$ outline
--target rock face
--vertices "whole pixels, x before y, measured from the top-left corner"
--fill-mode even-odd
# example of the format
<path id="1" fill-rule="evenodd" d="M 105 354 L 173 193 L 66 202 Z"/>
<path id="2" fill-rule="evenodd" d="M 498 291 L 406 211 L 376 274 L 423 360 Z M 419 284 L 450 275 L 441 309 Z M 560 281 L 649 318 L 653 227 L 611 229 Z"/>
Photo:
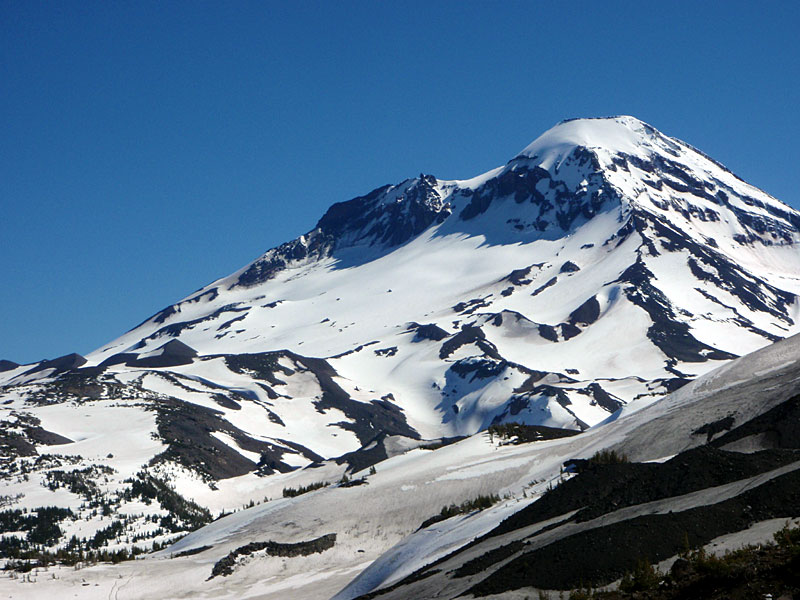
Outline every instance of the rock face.
<path id="1" fill-rule="evenodd" d="M 397 246 L 420 234 L 434 223 L 440 223 L 450 215 L 450 206 L 443 201 L 436 178 L 430 175 L 420 175 L 419 179 L 409 180 L 397 186 L 387 186 L 377 189 L 365 196 L 334 204 L 319 221 L 315 229 L 295 240 L 268 252 L 240 274 L 234 286 L 253 286 L 270 280 L 282 270 L 331 256 L 337 249 L 356 246 L 361 243 L 376 244 L 389 248 Z"/>

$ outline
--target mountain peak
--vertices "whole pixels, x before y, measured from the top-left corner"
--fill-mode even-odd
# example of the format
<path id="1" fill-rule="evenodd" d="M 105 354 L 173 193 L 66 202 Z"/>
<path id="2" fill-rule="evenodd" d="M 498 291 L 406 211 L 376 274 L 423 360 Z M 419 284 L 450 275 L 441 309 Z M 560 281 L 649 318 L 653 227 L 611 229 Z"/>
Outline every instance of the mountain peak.
<path id="1" fill-rule="evenodd" d="M 622 153 L 639 156 L 659 142 L 663 143 L 667 138 L 658 132 L 655 128 L 632 116 L 616 116 L 603 118 L 581 118 L 562 121 L 541 135 L 517 155 L 514 159 L 526 158 L 535 159 L 543 168 L 547 169 L 558 163 L 577 147 L 604 151 L 615 154 Z"/>
<path id="2" fill-rule="evenodd" d="M 426 174 L 332 205 L 311 231 L 268 251 L 242 269 L 159 313 L 93 356 L 98 363 L 119 352 L 154 351 L 168 339 L 178 338 L 203 356 L 232 352 L 285 348 L 300 353 L 313 346 L 315 356 L 335 357 L 383 337 L 387 322 L 405 331 L 404 322 L 430 323 L 432 314 L 448 315 L 435 324 L 449 332 L 466 324 L 476 310 L 497 315 L 506 310 L 523 315 L 527 328 L 542 328 L 534 337 L 555 344 L 575 338 L 586 316 L 615 311 L 620 294 L 630 292 L 630 311 L 649 322 L 645 336 L 658 351 L 645 381 L 697 372 L 692 363 L 681 372 L 676 364 L 702 362 L 741 352 L 720 333 L 732 318 L 753 345 L 776 339 L 794 327 L 799 309 L 794 295 L 800 293 L 800 214 L 741 180 L 687 144 L 663 134 L 632 116 L 563 121 L 543 134 L 508 164 L 466 181 L 445 181 Z M 516 287 L 495 288 L 512 273 L 531 290 L 515 294 Z M 357 308 L 337 319 L 339 301 L 349 297 Z M 438 297 L 436 307 L 419 314 L 414 307 Z M 386 306 L 385 321 L 362 319 L 364 313 L 376 314 Z M 304 337 L 298 338 L 286 323 L 298 323 Z M 715 316 L 721 307 L 733 307 L 722 320 Z M 543 358 L 537 354 L 534 370 L 541 370 Z M 581 269 L 560 271 L 564 263 Z M 552 300 L 564 293 L 571 301 Z M 402 343 L 393 339 L 386 352 Z M 561 364 L 548 364 L 549 370 L 558 371 Z M 525 363 L 526 353 L 513 362 Z"/>

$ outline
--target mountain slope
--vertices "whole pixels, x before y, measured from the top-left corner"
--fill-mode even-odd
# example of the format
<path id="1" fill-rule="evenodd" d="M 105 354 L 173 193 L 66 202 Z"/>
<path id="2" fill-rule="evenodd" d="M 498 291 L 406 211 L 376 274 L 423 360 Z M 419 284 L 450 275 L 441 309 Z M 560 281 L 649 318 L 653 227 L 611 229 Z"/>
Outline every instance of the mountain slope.
<path id="1" fill-rule="evenodd" d="M 435 450 L 416 448 L 378 463 L 375 474 L 365 470 L 351 474 L 361 485 L 336 484 L 345 468 L 332 463 L 268 477 L 261 489 L 275 499 L 283 487 L 301 487 L 318 480 L 331 482 L 327 487 L 295 497 L 276 499 L 219 519 L 153 556 L 112 566 L 54 567 L 33 577 L 35 584 L 9 579 L 0 580 L 0 590 L 46 598 L 69 589 L 76 597 L 157 598 L 324 598 L 351 599 L 372 592 L 380 598 L 455 597 L 479 584 L 522 553 L 552 544 L 557 551 L 572 534 L 623 534 L 631 522 L 696 509 L 705 517 L 719 505 L 736 508 L 735 519 L 713 519 L 692 531 L 692 543 L 721 542 L 764 541 L 790 517 L 800 516 L 800 503 L 785 503 L 779 511 L 766 505 L 757 490 L 768 491 L 767 498 L 780 498 L 768 487 L 798 474 L 798 461 L 780 456 L 762 459 L 750 453 L 727 459 L 719 453 L 749 436 L 750 450 L 784 451 L 797 443 L 797 435 L 775 436 L 786 423 L 797 424 L 796 384 L 800 357 L 800 339 L 795 336 L 718 369 L 653 404 L 644 400 L 630 404 L 604 423 L 573 437 L 516 444 L 511 439 L 490 438 L 485 432 Z M 605 487 L 580 489 L 581 477 L 562 474 L 563 463 L 574 463 L 604 449 L 628 453 L 636 470 L 657 470 L 654 481 L 633 473 L 622 490 Z M 533 571 L 585 583 L 604 547 L 588 545 L 579 553 L 568 547 L 569 565 Z M 438 513 L 440 508 L 482 495 L 497 494 L 504 498 L 489 509 L 457 515 L 420 529 L 423 520 Z M 261 543 L 298 544 L 336 533 L 334 546 L 320 552 L 276 557 L 257 549 Z M 251 544 L 252 553 L 243 552 L 230 562 L 232 573 L 210 578 L 219 562 Z M 603 573 L 628 568 L 638 557 L 621 552 L 604 553 L 621 559 Z M 702 426 L 733 416 L 733 423 L 709 436 Z M 682 452 L 695 458 L 690 470 L 665 459 Z M 582 508 L 589 493 L 588 514 L 576 519 L 575 502 Z M 661 470 L 678 469 L 681 477 L 661 477 Z M 796 412 L 790 419 L 775 413 L 787 406 Z M 733 525 L 732 533 L 724 533 L 718 523 Z M 510 589 L 519 589 L 517 580 L 507 579 Z M 524 586 L 519 594 L 537 595 Z"/>
<path id="2" fill-rule="evenodd" d="M 328 358 L 339 374 L 380 397 L 391 394 L 417 430 L 425 436 L 468 434 L 504 418 L 574 428 L 595 423 L 626 401 L 644 395 L 656 397 L 718 364 L 797 331 L 800 214 L 739 179 L 693 148 L 631 117 L 563 122 L 544 134 L 505 166 L 468 181 L 440 181 L 430 175 L 377 189 L 365 196 L 332 206 L 310 233 L 270 251 L 246 267 L 165 310 L 89 357 L 95 364 L 117 353 L 146 353 L 175 338 L 206 355 L 288 349 L 299 354 Z"/>
<path id="3" fill-rule="evenodd" d="M 800 419 L 800 403 L 796 383 L 800 374 L 800 337 L 795 336 L 719 368 L 655 403 L 633 403 L 600 425 L 568 440 L 509 445 L 519 453 L 531 452 L 525 464 L 530 470 L 520 479 L 512 500 L 485 512 L 457 517 L 412 534 L 379 558 L 334 598 L 348 600 L 382 588 L 369 598 L 456 598 L 469 591 L 478 596 L 516 590 L 536 598 L 536 589 L 563 589 L 611 583 L 645 557 L 655 564 L 682 552 L 687 534 L 692 547 L 723 540 L 728 547 L 765 541 L 790 518 L 800 517 L 800 452 L 796 433 Z M 600 450 L 630 457 L 630 464 L 588 464 L 584 461 Z M 506 455 L 500 455 L 495 469 L 484 476 L 500 479 Z"/>
<path id="4" fill-rule="evenodd" d="M 566 121 L 548 131 L 505 165 L 470 180 L 443 181 L 426 174 L 332 206 L 311 231 L 165 309 L 87 357 L 72 355 L 31 365 L 0 364 L 1 441 L 6 470 L 0 491 L 10 508 L 69 507 L 51 547 L 68 539 L 111 540 L 120 547 L 166 542 L 224 511 L 281 494 L 284 487 L 332 481 L 382 460 L 402 460 L 404 451 L 474 434 L 494 423 L 513 422 L 578 431 L 600 423 L 625 405 L 645 406 L 730 360 L 796 332 L 800 286 L 800 214 L 743 181 L 695 149 L 631 117 Z M 457 501 L 461 488 L 430 497 L 427 504 Z M 411 524 L 404 520 L 390 539 L 397 542 Z M 171 484 L 183 499 L 164 491 Z"/>

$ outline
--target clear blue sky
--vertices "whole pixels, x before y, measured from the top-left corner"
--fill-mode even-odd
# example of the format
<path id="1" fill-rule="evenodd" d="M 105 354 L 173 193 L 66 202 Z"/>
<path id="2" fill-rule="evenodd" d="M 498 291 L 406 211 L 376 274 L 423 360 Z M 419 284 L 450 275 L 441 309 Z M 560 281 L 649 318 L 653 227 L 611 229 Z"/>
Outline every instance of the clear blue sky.
<path id="1" fill-rule="evenodd" d="M 800 59 L 798 2 L 220 2 L 36 2 L 0 0 L 0 233 L 2 289 L 0 296 L 0 357 L 27 363 L 72 352 L 87 353 L 213 279 L 233 272 L 269 248 L 309 230 L 330 204 L 424 172 L 443 178 L 467 178 L 504 163 L 547 128 L 564 118 L 632 114 L 704 150 L 747 180 L 797 208 L 800 204 L 797 180 L 800 169 Z"/>

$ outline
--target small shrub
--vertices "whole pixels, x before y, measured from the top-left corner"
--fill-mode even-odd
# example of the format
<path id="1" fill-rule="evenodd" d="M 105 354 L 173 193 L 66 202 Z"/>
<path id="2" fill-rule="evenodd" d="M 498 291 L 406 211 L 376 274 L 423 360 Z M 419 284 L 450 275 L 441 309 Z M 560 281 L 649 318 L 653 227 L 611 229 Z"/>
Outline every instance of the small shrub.
<path id="1" fill-rule="evenodd" d="M 492 506 L 501 500 L 499 496 L 492 494 L 490 495 L 481 495 L 471 500 L 466 501 L 459 505 L 453 504 L 442 507 L 440 513 L 424 521 L 420 527 L 422 529 L 436 523 L 460 514 L 483 510 Z"/>
<path id="2" fill-rule="evenodd" d="M 656 589 L 662 579 L 661 575 L 655 567 L 646 559 L 642 560 L 638 560 L 633 572 L 629 572 L 625 574 L 620 582 L 619 587 L 620 591 L 631 593 Z"/>
<path id="3" fill-rule="evenodd" d="M 592 464 L 606 465 L 630 463 L 628 457 L 624 453 L 618 452 L 615 450 L 609 450 L 600 450 L 586 461 Z"/>
<path id="4" fill-rule="evenodd" d="M 791 528 L 787 521 L 787 524 L 773 535 L 773 539 L 778 546 L 791 549 L 800 549 L 800 527 Z"/>
<path id="5" fill-rule="evenodd" d="M 757 546 L 745 546 L 739 549 L 727 551 L 719 556 L 707 553 L 703 547 L 695 551 L 687 558 L 691 565 L 699 575 L 711 581 L 721 582 L 727 580 L 735 580 L 745 575 L 751 570 L 751 566 L 757 550 Z"/>
<path id="6" fill-rule="evenodd" d="M 325 482 L 315 482 L 305 486 L 300 486 L 297 488 L 287 487 L 289 488 L 284 488 L 282 494 L 284 498 L 290 497 L 294 497 L 319 489 L 327 486 L 329 484 Z"/>
<path id="7" fill-rule="evenodd" d="M 595 597 L 593 590 L 589 588 L 585 588 L 581 587 L 581 588 L 570 591 L 569 600 L 590 600 Z"/>

